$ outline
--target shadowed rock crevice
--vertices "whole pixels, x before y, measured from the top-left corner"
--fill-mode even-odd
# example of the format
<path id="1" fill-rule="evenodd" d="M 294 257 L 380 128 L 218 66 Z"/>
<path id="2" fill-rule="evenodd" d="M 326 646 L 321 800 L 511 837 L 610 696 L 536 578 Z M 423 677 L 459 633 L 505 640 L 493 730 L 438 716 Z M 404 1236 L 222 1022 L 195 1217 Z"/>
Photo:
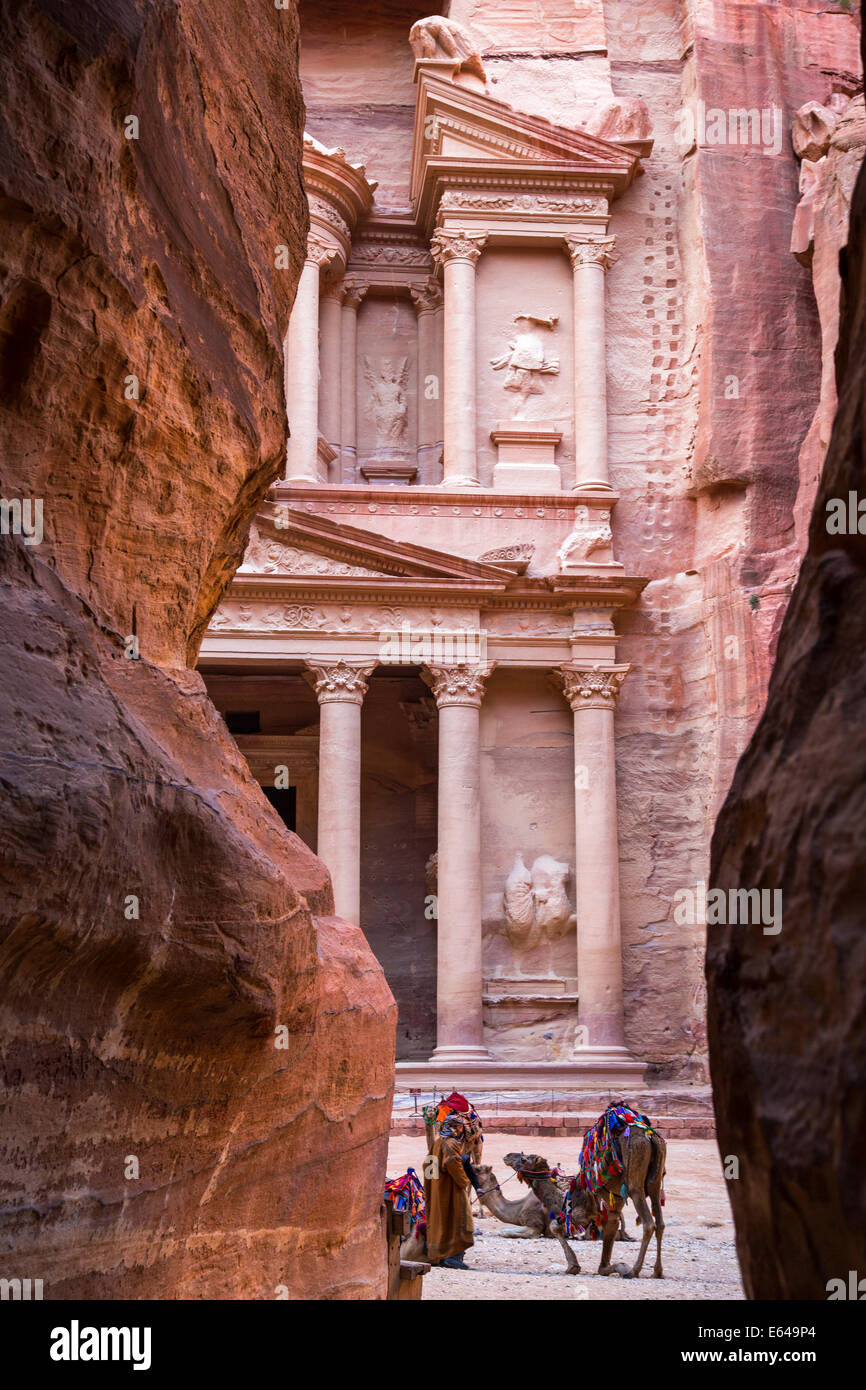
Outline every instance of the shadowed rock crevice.
<path id="1" fill-rule="evenodd" d="M 866 1015 L 863 1003 L 866 956 L 864 909 L 866 806 L 866 538 L 827 532 L 828 501 L 866 495 L 863 412 L 866 395 L 866 180 L 862 167 L 854 191 L 847 251 L 842 255 L 843 287 L 837 374 L 839 405 L 810 528 L 809 547 L 781 632 L 766 710 L 742 759 L 713 835 L 712 883 L 716 887 L 782 889 L 782 932 L 766 936 L 760 926 L 708 926 L 709 1034 L 720 1152 L 739 1157 L 739 1178 L 729 1183 L 745 1285 L 751 1297 L 825 1299 L 837 1280 L 862 1267 L 866 1182 L 862 1159 L 866 1114 L 862 1081 L 866 1068 Z"/>

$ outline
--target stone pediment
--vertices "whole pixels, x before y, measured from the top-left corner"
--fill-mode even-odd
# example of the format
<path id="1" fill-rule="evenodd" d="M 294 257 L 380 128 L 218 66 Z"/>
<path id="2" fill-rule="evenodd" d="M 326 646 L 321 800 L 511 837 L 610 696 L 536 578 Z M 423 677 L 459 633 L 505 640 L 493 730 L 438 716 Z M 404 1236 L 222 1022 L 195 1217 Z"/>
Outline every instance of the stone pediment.
<path id="1" fill-rule="evenodd" d="M 419 76 L 412 175 L 412 197 L 422 224 L 432 221 L 439 192 L 448 185 L 450 171 L 459 172 L 462 182 L 475 169 L 489 177 L 492 165 L 500 171 L 556 173 L 559 178 L 575 186 L 583 184 L 609 185 L 611 198 L 627 189 L 640 168 L 639 155 L 645 152 L 646 142 L 613 142 L 575 128 L 567 129 L 540 117 L 526 115 L 484 93 L 474 92 L 425 72 Z"/>
<path id="2" fill-rule="evenodd" d="M 445 580 L 505 585 L 511 576 L 503 567 L 412 544 L 396 541 L 377 533 L 336 522 L 324 517 L 285 506 L 272 506 L 260 512 L 251 528 L 249 543 L 237 577 L 278 576 L 314 579 L 318 576 L 329 579 L 414 578 L 426 581 Z"/>

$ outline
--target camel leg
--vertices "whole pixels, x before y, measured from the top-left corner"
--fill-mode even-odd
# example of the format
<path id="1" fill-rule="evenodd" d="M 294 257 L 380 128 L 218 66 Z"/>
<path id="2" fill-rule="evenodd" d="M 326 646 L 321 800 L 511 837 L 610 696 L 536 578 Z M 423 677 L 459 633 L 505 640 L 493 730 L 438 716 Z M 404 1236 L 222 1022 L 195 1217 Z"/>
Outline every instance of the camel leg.
<path id="1" fill-rule="evenodd" d="M 618 1212 L 611 1210 L 604 1228 L 601 1259 L 598 1274 L 602 1276 L 617 1274 L 627 1277 L 630 1272 L 627 1265 L 623 1263 L 611 1265 L 611 1255 L 620 1220 L 620 1216 Z"/>
<path id="2" fill-rule="evenodd" d="M 640 1251 L 633 1267 L 624 1277 L 639 1277 L 648 1245 L 655 1228 L 651 1212 L 644 1193 L 638 1189 L 630 1189 L 629 1195 L 634 1204 L 641 1222 L 641 1230 L 642 1234 Z"/>
<path id="3" fill-rule="evenodd" d="M 542 1233 L 537 1230 L 527 1226 L 505 1225 L 497 1233 L 498 1235 L 509 1238 L 528 1239 L 536 1239 L 541 1237 Z"/>
<path id="4" fill-rule="evenodd" d="M 565 1255 L 567 1266 L 565 1272 L 568 1276 L 580 1274 L 580 1265 L 574 1252 L 557 1222 L 551 1222 L 550 1232 L 560 1244 Z"/>
<path id="5" fill-rule="evenodd" d="M 620 1214 L 620 1224 L 618 1233 L 616 1238 L 620 1241 L 630 1242 L 634 1242 L 635 1238 L 627 1232 L 625 1221 L 625 1215 L 624 1210 Z"/>
<path id="6" fill-rule="evenodd" d="M 652 1207 L 655 1224 L 655 1230 L 657 1250 L 653 1274 L 654 1278 L 663 1278 L 663 1273 L 661 1252 L 663 1232 L 665 1228 L 659 1190 L 655 1190 L 651 1194 Z"/>

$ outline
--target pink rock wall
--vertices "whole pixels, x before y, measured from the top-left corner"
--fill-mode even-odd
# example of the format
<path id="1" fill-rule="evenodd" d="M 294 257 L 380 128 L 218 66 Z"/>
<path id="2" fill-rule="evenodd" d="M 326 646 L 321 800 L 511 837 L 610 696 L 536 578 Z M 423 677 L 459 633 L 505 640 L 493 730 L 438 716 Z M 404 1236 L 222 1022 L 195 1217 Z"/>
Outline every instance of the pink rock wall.
<path id="1" fill-rule="evenodd" d="M 271 812 L 188 662 L 244 547 L 250 518 L 285 456 L 282 344 L 307 230 L 299 177 L 301 117 L 295 11 L 264 7 L 255 24 L 228 2 L 69 7 L 33 0 L 4 10 L 0 28 L 5 111 L 0 177 L 8 228 L 0 255 L 0 348 L 3 406 L 2 497 L 43 499 L 44 541 L 31 547 L 18 535 L 0 542 L 2 788 L 4 837 L 0 874 L 0 947 L 3 1091 L 0 1155 L 3 1275 L 43 1279 L 45 1298 L 383 1297 L 385 1269 L 378 1216 L 392 1086 L 395 1012 L 385 981 L 360 932 L 335 919 L 325 869 Z M 137 138 L 125 139 L 125 117 L 138 117 Z M 288 248 L 288 270 L 274 268 L 278 246 Z"/>

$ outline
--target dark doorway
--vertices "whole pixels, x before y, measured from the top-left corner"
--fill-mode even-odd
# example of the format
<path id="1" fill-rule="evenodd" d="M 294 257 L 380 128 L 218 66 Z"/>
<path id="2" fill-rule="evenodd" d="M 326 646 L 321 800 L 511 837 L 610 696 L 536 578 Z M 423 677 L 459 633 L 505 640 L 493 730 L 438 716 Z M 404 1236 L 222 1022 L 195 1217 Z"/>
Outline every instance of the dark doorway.
<path id="1" fill-rule="evenodd" d="M 296 831 L 296 787 L 280 788 L 263 786 L 262 790 L 269 801 L 281 818 L 289 830 Z"/>

